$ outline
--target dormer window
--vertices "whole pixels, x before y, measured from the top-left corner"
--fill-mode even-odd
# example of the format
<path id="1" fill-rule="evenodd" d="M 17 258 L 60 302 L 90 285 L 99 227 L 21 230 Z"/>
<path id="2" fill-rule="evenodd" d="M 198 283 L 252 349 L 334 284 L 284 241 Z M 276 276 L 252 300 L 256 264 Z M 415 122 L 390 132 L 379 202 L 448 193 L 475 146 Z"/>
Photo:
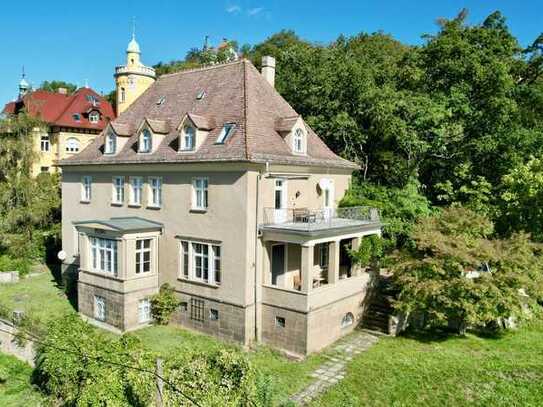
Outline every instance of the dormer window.
<path id="1" fill-rule="evenodd" d="M 79 122 L 81 118 L 80 114 L 78 113 L 74 113 L 72 116 L 74 120 L 74 121 Z"/>
<path id="2" fill-rule="evenodd" d="M 105 148 L 105 153 L 108 154 L 115 154 L 116 150 L 116 136 L 114 133 L 110 132 L 106 137 Z"/>
<path id="3" fill-rule="evenodd" d="M 221 131 L 216 141 L 217 144 L 224 144 L 230 135 L 234 132 L 236 127 L 235 123 L 226 123 L 221 130 Z"/>
<path id="4" fill-rule="evenodd" d="M 91 111 L 89 114 L 89 122 L 95 124 L 99 122 L 100 116 L 99 112 L 97 111 Z"/>
<path id="5" fill-rule="evenodd" d="M 181 142 L 181 150 L 186 151 L 190 151 L 194 150 L 195 146 L 195 131 L 194 127 L 188 125 L 183 128 L 183 132 Z"/>
<path id="6" fill-rule="evenodd" d="M 293 138 L 293 151 L 296 153 L 300 154 L 304 154 L 305 152 L 305 134 L 302 129 L 299 128 L 295 130 Z"/>
<path id="7" fill-rule="evenodd" d="M 151 133 L 148 129 L 144 129 L 140 135 L 140 139 L 139 152 L 143 153 L 147 153 L 151 152 L 152 144 L 152 137 Z"/>

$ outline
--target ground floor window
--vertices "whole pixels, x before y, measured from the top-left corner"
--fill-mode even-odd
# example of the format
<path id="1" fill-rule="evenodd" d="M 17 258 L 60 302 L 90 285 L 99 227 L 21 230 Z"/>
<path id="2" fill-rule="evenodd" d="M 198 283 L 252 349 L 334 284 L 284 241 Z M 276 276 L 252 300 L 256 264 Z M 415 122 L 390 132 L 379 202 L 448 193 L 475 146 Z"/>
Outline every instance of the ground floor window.
<path id="1" fill-rule="evenodd" d="M 192 298 L 191 301 L 191 314 L 190 316 L 191 320 L 203 322 L 204 320 L 204 301 L 199 299 L 196 299 Z"/>
<path id="2" fill-rule="evenodd" d="M 106 305 L 105 298 L 101 296 L 95 295 L 94 298 L 94 318 L 100 321 L 105 321 L 106 317 Z"/>
<path id="3" fill-rule="evenodd" d="M 221 246 L 213 244 L 201 242 L 181 241 L 180 248 L 180 274 L 183 278 L 195 280 L 217 285 L 221 283 L 222 277 L 222 272 L 221 263 L 222 253 Z"/>
<path id="4" fill-rule="evenodd" d="M 352 325 L 354 322 L 354 316 L 353 314 L 349 312 L 342 318 L 341 324 L 341 328 L 345 328 Z"/>
<path id="5" fill-rule="evenodd" d="M 141 239 L 136 241 L 136 271 L 135 269 L 136 274 L 151 272 L 151 239 Z"/>
<path id="6" fill-rule="evenodd" d="M 286 324 L 286 321 L 284 317 L 276 316 L 275 318 L 275 322 L 277 327 L 285 328 Z"/>
<path id="7" fill-rule="evenodd" d="M 143 299 L 138 302 L 138 319 L 139 323 L 145 323 L 151 321 L 151 306 L 150 299 L 146 298 L 147 299 Z"/>
<path id="8" fill-rule="evenodd" d="M 215 309 L 210 309 L 210 311 L 209 316 L 210 320 L 218 320 L 219 318 L 219 311 Z"/>

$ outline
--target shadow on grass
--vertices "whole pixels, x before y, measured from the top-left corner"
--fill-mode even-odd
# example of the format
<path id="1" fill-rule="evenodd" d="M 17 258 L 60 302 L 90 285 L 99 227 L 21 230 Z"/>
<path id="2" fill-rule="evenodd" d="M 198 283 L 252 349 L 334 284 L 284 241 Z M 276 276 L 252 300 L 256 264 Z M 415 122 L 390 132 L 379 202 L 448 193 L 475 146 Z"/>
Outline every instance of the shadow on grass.
<path id="1" fill-rule="evenodd" d="M 45 262 L 52 274 L 56 287 L 65 293 L 70 304 L 76 312 L 78 307 L 77 288 L 77 272 L 73 270 L 69 269 L 63 272 L 60 261 L 58 259 L 57 255 L 61 248 L 61 240 L 56 236 L 52 235 L 45 239 Z"/>
<path id="2" fill-rule="evenodd" d="M 430 330 L 411 330 L 409 329 L 401 334 L 400 337 L 411 339 L 423 343 L 435 343 L 444 342 L 451 339 L 469 339 L 468 337 L 446 328 L 435 328 Z M 507 331 L 503 330 L 495 330 L 491 329 L 485 330 L 479 330 L 471 329 L 466 332 L 483 339 L 495 340 L 500 339 L 507 335 Z"/>

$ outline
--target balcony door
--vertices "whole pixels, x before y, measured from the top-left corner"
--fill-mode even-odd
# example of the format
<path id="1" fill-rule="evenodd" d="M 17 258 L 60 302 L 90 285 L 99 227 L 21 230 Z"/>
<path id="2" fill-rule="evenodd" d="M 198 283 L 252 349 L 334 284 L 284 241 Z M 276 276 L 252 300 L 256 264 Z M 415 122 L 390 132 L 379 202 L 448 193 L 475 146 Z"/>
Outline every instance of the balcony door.
<path id="1" fill-rule="evenodd" d="M 332 179 L 323 179 L 321 181 L 323 193 L 323 210 L 325 219 L 329 219 L 333 217 L 334 207 L 334 184 Z"/>
<path id="2" fill-rule="evenodd" d="M 272 244 L 271 265 L 271 284 L 275 286 L 278 285 L 278 279 L 283 276 L 286 270 L 286 249 L 285 244 Z"/>
<path id="3" fill-rule="evenodd" d="M 287 206 L 287 181 L 284 179 L 275 179 L 274 200 L 274 223 L 285 223 L 288 217 L 287 214 L 288 213 Z"/>

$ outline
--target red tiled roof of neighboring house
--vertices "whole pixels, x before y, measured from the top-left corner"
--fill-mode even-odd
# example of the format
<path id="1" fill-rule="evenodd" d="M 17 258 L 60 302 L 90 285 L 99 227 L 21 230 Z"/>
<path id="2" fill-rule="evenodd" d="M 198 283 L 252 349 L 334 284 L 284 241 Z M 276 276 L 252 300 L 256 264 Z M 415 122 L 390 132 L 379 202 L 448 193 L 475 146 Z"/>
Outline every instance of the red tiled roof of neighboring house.
<path id="1" fill-rule="evenodd" d="M 30 116 L 39 118 L 50 125 L 76 128 L 100 130 L 104 129 L 109 121 L 115 118 L 114 110 L 110 103 L 92 89 L 88 88 L 81 88 L 70 95 L 40 90 L 34 91 L 26 95 L 20 100 L 6 104 L 2 112 L 8 114 L 16 114 L 24 108 Z M 100 120 L 96 123 L 90 123 L 88 114 L 94 110 L 100 112 Z M 93 102 L 95 99 L 97 103 Z"/>
<path id="2" fill-rule="evenodd" d="M 241 61 L 163 75 L 140 96 L 133 104 L 111 123 L 111 127 L 120 136 L 129 136 L 128 140 L 121 151 L 114 155 L 103 154 L 105 132 L 79 154 L 61 161 L 61 165 L 135 163 L 244 161 L 248 162 L 319 166 L 354 169 L 358 165 L 335 155 L 306 123 L 307 155 L 294 154 L 283 135 L 276 128 L 283 118 L 287 125 L 300 116 L 265 79 L 248 60 Z M 156 120 L 169 123 L 169 131 L 155 152 L 144 154 L 137 153 L 138 136 L 137 131 L 145 120 Z M 179 153 L 177 149 L 180 123 L 187 117 L 210 130 L 208 135 L 196 151 Z M 223 145 L 216 143 L 217 137 L 225 123 L 235 123 L 236 128 Z"/>

